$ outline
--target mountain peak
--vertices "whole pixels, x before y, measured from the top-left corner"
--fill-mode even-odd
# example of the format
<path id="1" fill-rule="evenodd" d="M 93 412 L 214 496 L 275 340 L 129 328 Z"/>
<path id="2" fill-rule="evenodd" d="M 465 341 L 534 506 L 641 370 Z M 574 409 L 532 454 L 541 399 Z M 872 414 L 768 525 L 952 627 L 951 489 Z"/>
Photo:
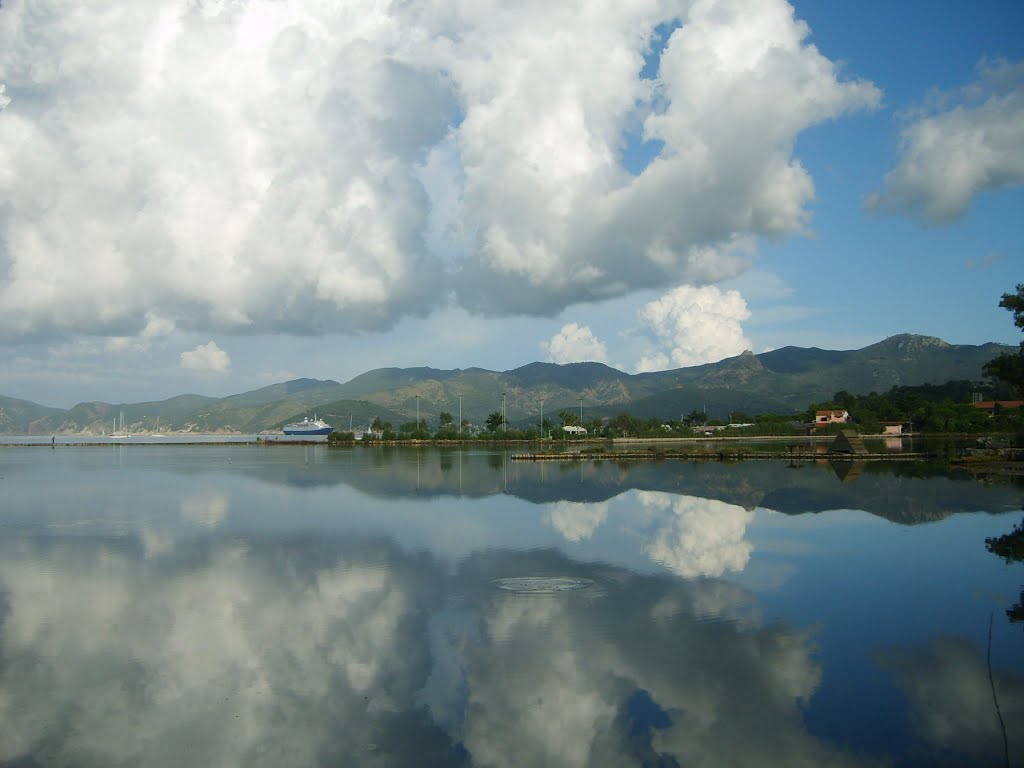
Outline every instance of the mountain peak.
<path id="1" fill-rule="evenodd" d="M 882 341 L 864 348 L 868 350 L 895 350 L 903 352 L 911 352 L 948 348 L 952 346 L 940 338 L 929 336 L 905 333 L 888 337 Z"/>
<path id="2" fill-rule="evenodd" d="M 290 393 L 326 387 L 339 386 L 339 382 L 332 380 L 322 380 L 311 378 L 299 378 L 285 382 L 285 390 Z"/>
<path id="3" fill-rule="evenodd" d="M 726 359 L 720 362 L 727 365 L 732 368 L 736 367 L 762 369 L 764 366 L 757 356 L 750 350 L 745 350 L 740 354 Z"/>

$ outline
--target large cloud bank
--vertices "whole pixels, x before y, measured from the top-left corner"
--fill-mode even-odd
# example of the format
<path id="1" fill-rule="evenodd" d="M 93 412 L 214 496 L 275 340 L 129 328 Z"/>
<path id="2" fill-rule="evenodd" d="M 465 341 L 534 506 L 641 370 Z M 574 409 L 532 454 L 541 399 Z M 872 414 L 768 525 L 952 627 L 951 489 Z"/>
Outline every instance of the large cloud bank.
<path id="1" fill-rule="evenodd" d="M 870 83 L 840 80 L 835 65 L 805 40 L 809 31 L 782 0 L 632 1 L 613 4 L 515 2 L 387 4 L 317 0 L 154 0 L 113 6 L 97 0 L 7 0 L 0 12 L 0 327 L 9 341 L 73 334 L 135 335 L 148 328 L 230 332 L 374 330 L 450 302 L 486 314 L 555 313 L 567 305 L 670 284 L 704 284 L 732 276 L 747 265 L 736 246 L 753 236 L 786 234 L 803 228 L 813 181 L 791 153 L 796 136 L 810 125 L 877 103 L 880 94 Z M 647 141 L 657 156 L 636 174 L 626 169 L 624 146 Z M 661 50 L 654 78 L 640 75 L 652 45 Z"/>

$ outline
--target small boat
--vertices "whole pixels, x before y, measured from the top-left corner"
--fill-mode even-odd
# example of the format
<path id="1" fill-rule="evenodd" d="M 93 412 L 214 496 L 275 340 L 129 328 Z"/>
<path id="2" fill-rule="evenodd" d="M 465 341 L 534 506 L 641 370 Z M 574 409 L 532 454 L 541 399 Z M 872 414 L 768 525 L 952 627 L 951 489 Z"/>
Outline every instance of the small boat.
<path id="1" fill-rule="evenodd" d="M 308 416 L 304 417 L 302 421 L 285 425 L 283 431 L 285 435 L 297 435 L 301 436 L 312 435 L 328 435 L 333 431 L 333 427 L 322 420 L 317 418 L 315 414 L 312 420 Z"/>
<path id="2" fill-rule="evenodd" d="M 114 430 L 108 437 L 114 439 L 122 439 L 131 437 L 129 430 L 125 428 L 123 409 L 120 413 L 120 425 L 119 429 L 115 421 Z"/>

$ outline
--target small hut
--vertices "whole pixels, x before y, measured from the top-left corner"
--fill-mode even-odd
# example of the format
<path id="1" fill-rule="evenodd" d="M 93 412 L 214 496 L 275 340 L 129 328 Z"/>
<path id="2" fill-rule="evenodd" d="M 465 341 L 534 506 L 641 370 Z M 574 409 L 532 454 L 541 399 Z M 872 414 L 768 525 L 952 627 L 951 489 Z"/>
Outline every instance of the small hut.
<path id="1" fill-rule="evenodd" d="M 829 448 L 829 453 L 836 453 L 850 455 L 865 455 L 869 453 L 860 435 L 856 432 L 852 430 L 841 430 Z"/>

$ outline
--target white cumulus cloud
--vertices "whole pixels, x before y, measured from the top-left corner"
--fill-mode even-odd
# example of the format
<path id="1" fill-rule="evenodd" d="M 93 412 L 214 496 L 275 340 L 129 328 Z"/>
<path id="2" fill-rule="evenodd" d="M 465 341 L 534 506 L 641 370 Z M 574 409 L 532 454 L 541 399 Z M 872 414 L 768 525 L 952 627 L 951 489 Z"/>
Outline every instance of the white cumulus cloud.
<path id="1" fill-rule="evenodd" d="M 806 127 L 878 103 L 879 91 L 868 82 L 840 79 L 835 65 L 807 40 L 809 30 L 784 0 L 632 0 L 615 4 L 513 2 L 380 4 L 361 0 L 236 0 L 232 3 L 167 0 L 120 4 L 55 0 L 6 0 L 0 20 L 0 188 L 0 336 L 13 342 L 79 335 L 129 336 L 143 333 L 153 318 L 184 333 L 354 332 L 389 328 L 404 316 L 423 316 L 450 302 L 476 313 L 553 315 L 575 302 L 599 300 L 669 283 L 705 284 L 734 276 L 748 266 L 729 246 L 744 239 L 801 232 L 814 191 L 811 178 L 791 151 Z M 621 149 L 636 132 L 662 149 L 638 175 L 626 170 Z M 664 45 L 654 79 L 640 77 L 656 28 L 676 24 Z"/>
<path id="2" fill-rule="evenodd" d="M 641 308 L 639 316 L 656 338 L 658 346 L 649 350 L 635 366 L 638 372 L 696 365 L 720 360 L 741 353 L 753 346 L 744 334 L 741 323 L 751 316 L 743 297 L 735 290 L 723 291 L 713 286 L 700 287 L 681 286 Z"/>
<path id="3" fill-rule="evenodd" d="M 596 337 L 588 326 L 581 326 L 576 323 L 568 323 L 548 341 L 541 344 L 549 361 L 560 364 L 575 362 L 607 362 L 607 352 L 606 345 Z"/>
<path id="4" fill-rule="evenodd" d="M 180 356 L 181 367 L 193 370 L 220 373 L 226 372 L 230 369 L 231 361 L 229 355 L 221 349 L 213 340 L 204 345 L 199 345 L 193 350 L 182 352 Z"/>
<path id="5" fill-rule="evenodd" d="M 932 224 L 948 223 L 964 215 L 975 197 L 983 191 L 1024 184 L 1024 62 L 1011 63 L 1003 61 L 982 66 L 979 80 L 955 96 L 951 105 L 948 99 L 938 100 L 943 107 L 918 117 L 903 130 L 901 156 L 897 167 L 886 176 L 883 190 L 868 199 L 868 209 L 910 215 Z"/>

